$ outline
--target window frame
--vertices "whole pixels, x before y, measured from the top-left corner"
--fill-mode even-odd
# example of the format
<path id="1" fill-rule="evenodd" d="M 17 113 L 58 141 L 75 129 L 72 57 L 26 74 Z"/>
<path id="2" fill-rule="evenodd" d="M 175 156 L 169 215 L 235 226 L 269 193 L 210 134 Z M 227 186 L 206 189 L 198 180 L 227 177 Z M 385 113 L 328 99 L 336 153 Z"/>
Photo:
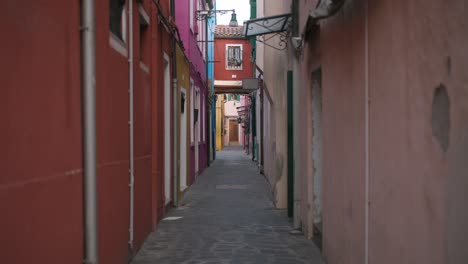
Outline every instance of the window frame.
<path id="1" fill-rule="evenodd" d="M 127 9 L 128 3 L 127 5 L 127 0 L 114 0 L 115 1 L 121 1 L 123 4 L 121 8 L 122 8 L 120 16 L 120 32 L 114 32 L 112 26 L 112 18 L 111 3 L 113 0 L 109 0 L 109 31 L 112 36 L 117 40 L 122 42 L 123 46 L 126 46 L 127 40 Z"/>
<path id="2" fill-rule="evenodd" d="M 226 44 L 225 49 L 225 69 L 228 70 L 243 70 L 243 44 Z M 241 60 L 240 66 L 229 66 L 229 48 L 231 47 L 239 47 L 240 49 L 240 62 Z"/>

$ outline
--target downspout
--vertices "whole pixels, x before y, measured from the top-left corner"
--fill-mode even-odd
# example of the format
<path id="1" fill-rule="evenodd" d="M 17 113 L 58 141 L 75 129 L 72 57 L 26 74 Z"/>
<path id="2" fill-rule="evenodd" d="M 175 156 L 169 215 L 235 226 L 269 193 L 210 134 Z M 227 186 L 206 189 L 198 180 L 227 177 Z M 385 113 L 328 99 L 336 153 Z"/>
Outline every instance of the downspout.
<path id="1" fill-rule="evenodd" d="M 130 198 L 129 221 L 129 242 L 128 240 L 130 255 L 133 256 L 134 225 L 134 105 L 133 107 L 134 99 L 133 101 L 134 93 L 134 73 L 133 40 L 133 0 L 129 0 L 129 58 L 128 60 L 129 64 L 129 146 L 130 150 L 129 164 L 130 162 L 129 171 L 129 178 Z"/>
<path id="2" fill-rule="evenodd" d="M 210 42 L 209 41 L 208 25 L 209 21 L 208 17 L 205 17 L 205 21 L 204 19 L 205 25 L 205 76 L 206 90 L 206 94 L 205 98 L 208 99 L 210 88 L 208 85 L 209 74 L 208 69 L 209 71 L 209 57 L 208 53 L 209 51 L 208 46 Z M 209 100 L 205 100 L 205 106 L 207 110 L 205 114 L 206 123 L 204 128 L 207 132 L 206 135 L 210 130 L 210 122 L 211 124 L 209 117 L 212 109 L 211 109 L 210 105 Z M 210 166 L 210 160 L 211 154 L 210 156 L 211 151 L 210 144 L 210 137 L 208 136 L 206 137 L 207 155 L 207 166 Z M 207 1 L 211 9 L 213 5 L 211 1 Z"/>
<path id="3" fill-rule="evenodd" d="M 84 213 L 84 244 L 84 264 L 98 264 L 97 227 L 97 185 L 96 162 L 96 82 L 95 45 L 95 0 L 83 0 L 81 7 L 81 31 L 82 39 L 81 43 L 82 53 L 82 65 L 83 127 L 83 149 L 84 175 L 83 179 Z"/>
<path id="4" fill-rule="evenodd" d="M 216 160 L 216 140 L 217 142 L 216 135 L 216 107 L 217 95 L 215 94 L 214 85 L 214 64 L 213 62 L 212 70 L 213 74 L 212 75 L 213 80 L 212 81 L 211 88 L 210 86 L 212 93 L 212 107 L 213 111 L 212 114 L 212 145 L 212 156 L 213 160 Z M 212 50 L 212 55 L 211 59 L 214 60 L 214 48 L 215 44 L 214 39 L 214 33 L 212 38 L 213 42 L 210 42 L 211 52 Z M 217 19 L 215 15 L 213 19 L 214 20 L 213 27 L 214 28 L 217 23 Z M 216 14 L 216 6 L 215 2 L 213 8 L 215 12 Z"/>
<path id="5" fill-rule="evenodd" d="M 178 120 L 177 115 L 178 111 L 177 111 L 179 104 L 178 96 L 177 91 L 178 86 L 177 77 L 177 67 L 176 44 L 176 39 L 175 32 L 173 32 L 172 37 L 172 59 L 173 91 L 173 102 L 174 106 L 173 108 L 174 112 L 173 114 L 174 118 L 173 123 L 173 127 L 174 135 L 177 135 L 176 131 L 178 131 Z M 178 151 L 179 147 L 178 142 L 178 136 L 174 136 L 173 149 L 173 157 L 174 155 L 173 164 L 174 168 L 173 179 L 173 204 L 176 208 L 178 205 L 178 176 L 179 170 L 178 166 L 179 162 Z M 171 16 L 174 21 L 175 19 L 175 0 L 170 0 L 171 8 Z"/>
<path id="6" fill-rule="evenodd" d="M 369 169 L 370 165 L 369 154 L 369 105 L 370 101 L 369 94 L 369 35 L 368 28 L 369 30 L 368 15 L 368 8 L 369 2 L 366 0 L 365 3 L 365 52 L 364 62 L 365 68 L 365 102 L 364 100 L 365 108 L 365 206 L 365 264 L 369 263 L 369 209 L 370 204 L 369 197 Z"/>

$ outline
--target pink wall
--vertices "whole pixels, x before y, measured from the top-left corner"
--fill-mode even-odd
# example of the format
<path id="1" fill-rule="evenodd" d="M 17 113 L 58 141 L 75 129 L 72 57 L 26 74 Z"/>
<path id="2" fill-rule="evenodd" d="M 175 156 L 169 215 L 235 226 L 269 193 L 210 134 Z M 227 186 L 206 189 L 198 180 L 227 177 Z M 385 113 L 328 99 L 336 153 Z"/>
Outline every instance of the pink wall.
<path id="1" fill-rule="evenodd" d="M 329 264 L 364 263 L 365 238 L 365 133 L 365 52 L 368 51 L 369 123 L 369 262 L 382 264 L 399 262 L 410 263 L 465 263 L 467 258 L 468 212 L 465 207 L 468 200 L 468 167 L 466 163 L 468 144 L 468 95 L 467 81 L 468 56 L 464 48 L 468 43 L 465 1 L 459 0 L 448 3 L 437 1 L 422 1 L 401 2 L 385 1 L 369 1 L 368 30 L 368 50 L 365 49 L 365 1 L 348 1 L 340 12 L 320 24 L 320 32 L 308 36 L 301 60 L 301 89 L 298 96 L 303 112 L 298 113 L 297 121 L 310 119 L 311 73 L 321 67 L 322 71 L 323 125 L 323 218 L 324 256 Z M 434 135 L 433 110 L 433 98 L 435 89 L 442 84 L 447 88 L 449 99 L 449 143 L 446 153 Z M 307 128 L 297 133 L 304 136 L 304 146 L 299 146 L 300 172 L 312 172 L 305 159 L 312 157 L 306 148 L 310 148 L 311 121 L 306 121 Z M 314 9 L 314 4 L 310 3 L 299 10 Z M 305 23 L 307 12 L 303 11 L 300 20 Z"/>
<path id="2" fill-rule="evenodd" d="M 194 11 L 198 10 L 197 4 L 198 0 L 176 0 L 175 3 L 175 8 L 176 24 L 179 30 L 181 39 L 184 45 L 186 55 L 189 59 L 193 65 L 195 71 L 199 72 L 204 83 L 206 76 L 206 72 L 205 65 L 202 54 L 197 44 L 197 40 L 195 32 L 195 27 L 197 27 L 196 12 L 193 16 L 194 20 L 193 22 L 194 28 L 193 32 L 190 27 L 190 23 L 189 8 L 190 8 L 189 1 L 193 1 Z M 199 29 L 200 34 L 203 32 Z"/>
<path id="3" fill-rule="evenodd" d="M 190 63 L 190 77 L 193 81 L 196 87 L 200 88 L 200 96 L 205 98 L 201 100 L 199 115 L 200 129 L 200 137 L 203 138 L 203 129 L 205 129 L 205 141 L 199 145 L 199 175 L 207 165 L 207 156 L 208 146 L 206 140 L 208 133 L 203 125 L 207 123 L 206 116 L 206 104 L 201 103 L 206 101 L 207 92 L 206 87 L 206 67 L 202 51 L 198 45 L 197 38 L 197 34 L 203 34 L 203 30 L 199 28 L 197 32 L 198 23 L 196 16 L 196 11 L 200 9 L 197 4 L 199 0 L 175 0 L 176 20 L 176 24 L 179 30 L 181 39 L 185 48 L 184 52 Z M 195 182 L 195 147 L 193 142 L 190 147 L 190 165 L 189 169 L 190 173 L 190 183 Z M 193 1 L 193 31 L 190 27 L 190 1 Z M 194 136 L 196 127 L 193 124 Z M 201 116 L 204 112 L 205 116 Z M 205 47 L 202 44 L 202 49 Z M 194 96 L 192 93 L 190 96 Z"/>

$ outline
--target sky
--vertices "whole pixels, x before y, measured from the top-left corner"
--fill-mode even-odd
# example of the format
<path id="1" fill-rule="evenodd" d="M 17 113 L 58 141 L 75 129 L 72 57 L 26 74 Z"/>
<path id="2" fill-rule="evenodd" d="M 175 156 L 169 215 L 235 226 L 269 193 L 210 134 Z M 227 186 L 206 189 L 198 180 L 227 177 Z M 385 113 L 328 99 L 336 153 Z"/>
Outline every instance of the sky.
<path id="1" fill-rule="evenodd" d="M 239 25 L 243 25 L 243 22 L 250 19 L 250 5 L 249 0 L 216 0 L 216 9 L 219 10 L 231 9 L 235 9 L 237 16 L 237 20 Z M 231 12 L 222 15 L 218 14 L 217 15 L 217 24 L 220 25 L 228 25 L 231 19 Z"/>

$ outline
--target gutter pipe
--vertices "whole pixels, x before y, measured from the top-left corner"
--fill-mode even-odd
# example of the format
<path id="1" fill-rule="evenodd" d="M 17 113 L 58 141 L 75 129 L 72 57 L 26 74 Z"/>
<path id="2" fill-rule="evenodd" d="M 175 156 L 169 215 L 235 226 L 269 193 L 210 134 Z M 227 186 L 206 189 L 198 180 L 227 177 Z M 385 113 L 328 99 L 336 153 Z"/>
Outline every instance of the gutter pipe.
<path id="1" fill-rule="evenodd" d="M 368 12 L 369 4 L 369 0 L 365 0 L 365 42 L 364 40 L 365 50 L 364 64 L 365 70 L 365 110 L 365 206 L 365 257 L 365 264 L 369 264 L 369 213 L 370 209 L 369 207 L 370 203 L 369 190 L 370 165 L 369 150 L 369 136 L 370 132 L 369 125 L 369 110 L 370 112 L 369 105 L 370 101 L 369 94 L 369 25 L 368 21 L 369 11 Z"/>
<path id="2" fill-rule="evenodd" d="M 208 55 L 209 49 L 208 47 L 209 43 L 209 37 L 208 26 L 209 20 L 207 16 L 204 21 L 205 23 L 205 77 L 206 91 L 205 102 L 205 106 L 200 106 L 206 108 L 205 115 L 206 122 L 205 123 L 205 128 L 207 132 L 206 134 L 211 132 L 209 128 L 211 123 L 209 117 L 211 112 L 210 101 L 212 100 L 208 100 L 211 93 L 210 94 L 211 86 L 210 88 L 208 84 L 209 76 L 209 53 Z M 207 158 L 207 166 L 210 166 L 211 151 L 212 151 L 210 147 L 210 136 L 206 136 Z M 208 3 L 211 2 L 211 6 L 210 4 L 208 4 L 211 11 L 213 5 L 211 1 L 207 1 Z"/>
<path id="3" fill-rule="evenodd" d="M 129 146 L 130 150 L 129 157 L 129 193 L 130 197 L 129 216 L 129 239 L 128 243 L 131 256 L 133 256 L 134 229 L 134 104 L 133 106 L 134 100 L 134 74 L 133 39 L 133 0 L 129 0 L 129 5 L 129 57 L 128 61 L 129 65 Z"/>
<path id="4" fill-rule="evenodd" d="M 174 139 L 173 156 L 174 154 L 173 164 L 174 168 L 173 187 L 173 205 L 177 208 L 179 201 L 178 192 L 179 194 L 178 185 L 179 163 L 180 161 L 178 155 L 179 151 L 178 137 L 176 132 L 178 131 L 178 124 L 179 122 L 177 114 L 178 112 L 179 103 L 177 91 L 178 91 L 177 71 L 177 67 L 176 42 L 176 34 L 180 38 L 177 28 L 175 28 L 173 32 L 172 45 L 172 70 L 173 100 L 174 107 L 173 108 L 174 112 L 173 114 L 174 118 L 173 127 L 175 136 L 173 137 Z M 174 21 L 175 19 L 175 0 L 170 0 L 171 10 L 171 16 Z"/>
<path id="5" fill-rule="evenodd" d="M 84 237 L 85 242 L 84 249 L 84 264 L 98 264 L 97 213 L 97 188 L 96 157 L 96 72 L 95 51 L 96 47 L 95 40 L 95 0 L 83 0 L 81 7 L 81 31 L 82 39 L 81 43 L 82 53 L 82 70 L 83 122 L 83 149 L 84 175 L 83 179 L 84 215 L 85 228 Z"/>

